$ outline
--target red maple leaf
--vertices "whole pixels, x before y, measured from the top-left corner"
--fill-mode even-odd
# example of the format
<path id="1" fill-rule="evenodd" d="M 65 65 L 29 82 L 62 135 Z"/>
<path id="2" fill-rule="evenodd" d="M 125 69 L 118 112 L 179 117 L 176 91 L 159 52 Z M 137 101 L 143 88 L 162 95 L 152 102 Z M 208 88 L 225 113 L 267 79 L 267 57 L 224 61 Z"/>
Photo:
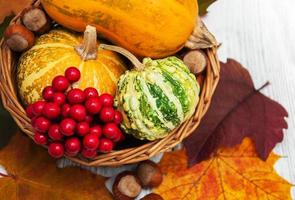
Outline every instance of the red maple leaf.
<path id="1" fill-rule="evenodd" d="M 245 137 L 249 137 L 254 141 L 258 155 L 261 159 L 266 160 L 269 154 L 276 144 L 282 141 L 283 137 L 283 129 L 286 129 L 288 126 L 284 118 L 288 116 L 287 111 L 278 103 L 265 96 L 255 89 L 249 72 L 236 61 L 228 58 L 227 63 L 221 63 L 221 78 L 213 97 L 211 105 L 208 111 L 202 120 L 200 125 L 195 132 L 183 142 L 187 150 L 190 166 L 201 161 L 209 158 L 220 146 L 229 147 L 240 143 Z"/>

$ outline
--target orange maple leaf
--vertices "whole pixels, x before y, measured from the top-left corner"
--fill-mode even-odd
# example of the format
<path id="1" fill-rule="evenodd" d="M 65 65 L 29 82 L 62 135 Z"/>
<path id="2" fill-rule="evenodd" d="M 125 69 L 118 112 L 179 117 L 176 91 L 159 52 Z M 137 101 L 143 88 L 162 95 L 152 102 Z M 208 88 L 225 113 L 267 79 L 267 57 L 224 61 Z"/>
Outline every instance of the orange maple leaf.
<path id="1" fill-rule="evenodd" d="M 0 23 L 2 23 L 2 22 L 6 16 L 8 16 L 12 14 L 17 14 L 24 8 L 29 5 L 34 1 L 32 0 L 0 0 Z"/>
<path id="2" fill-rule="evenodd" d="M 22 134 L 17 133 L 11 140 L 7 146 L 0 150 L 0 165 L 4 166 L 8 173 L 8 175 L 0 178 L 0 200 L 13 200 L 17 199 L 26 200 L 61 200 L 59 199 L 68 200 L 76 199 L 74 200 L 111 200 L 112 198 L 104 184 L 105 178 L 77 168 L 69 168 L 59 169 L 56 167 L 54 159 L 49 157 L 45 149 L 40 147 L 35 144 L 27 137 Z"/>
<path id="3" fill-rule="evenodd" d="M 200 163 L 189 169 L 187 167 L 187 158 L 184 150 L 165 154 L 163 159 L 160 164 L 165 176 L 163 183 L 155 191 L 162 195 L 164 199 L 171 200 L 209 200 L 213 199 L 236 200 L 270 200 L 274 199 L 279 200 L 287 200 L 291 199 L 290 189 L 292 185 L 278 175 L 273 168 L 274 164 L 280 157 L 272 153 L 266 162 L 259 159 L 256 154 L 255 148 L 251 140 L 246 137 L 241 145 L 233 148 L 224 148 L 219 150 L 214 157 L 209 160 Z"/>

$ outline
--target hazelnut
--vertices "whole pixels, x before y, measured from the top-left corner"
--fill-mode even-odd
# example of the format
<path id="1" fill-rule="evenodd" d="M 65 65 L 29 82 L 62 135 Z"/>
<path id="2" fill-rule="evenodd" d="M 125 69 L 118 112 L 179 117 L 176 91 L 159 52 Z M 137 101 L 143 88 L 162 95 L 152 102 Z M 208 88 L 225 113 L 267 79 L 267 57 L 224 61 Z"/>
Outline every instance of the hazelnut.
<path id="1" fill-rule="evenodd" d="M 30 48 L 34 45 L 35 39 L 34 34 L 21 24 L 11 24 L 6 30 L 4 34 L 5 39 L 6 43 L 10 48 L 12 50 L 17 52 L 21 52 Z"/>
<path id="2" fill-rule="evenodd" d="M 203 51 L 199 50 L 194 50 L 190 51 L 184 55 L 183 60 L 185 64 L 190 70 L 193 74 L 199 74 L 204 71 L 204 70 L 207 65 L 207 58 Z"/>
<path id="3" fill-rule="evenodd" d="M 51 23 L 49 19 L 43 10 L 39 8 L 32 7 L 27 9 L 26 9 L 23 14 L 21 19 L 23 24 L 31 31 L 35 32 L 39 34 L 42 34 L 50 30 L 51 26 Z"/>
<path id="4" fill-rule="evenodd" d="M 137 178 L 133 172 L 127 171 L 125 171 L 119 174 L 118 174 L 113 185 L 112 192 L 113 190 L 113 195 L 115 200 L 134 200 L 140 193 L 142 188 L 141 187 L 139 179 Z"/>
<path id="5" fill-rule="evenodd" d="M 163 174 L 162 174 L 161 170 L 157 164 L 149 160 L 139 163 L 139 165 L 137 166 L 136 173 L 137 175 L 140 180 L 143 187 L 155 187 L 159 186 L 162 182 L 163 178 Z"/>

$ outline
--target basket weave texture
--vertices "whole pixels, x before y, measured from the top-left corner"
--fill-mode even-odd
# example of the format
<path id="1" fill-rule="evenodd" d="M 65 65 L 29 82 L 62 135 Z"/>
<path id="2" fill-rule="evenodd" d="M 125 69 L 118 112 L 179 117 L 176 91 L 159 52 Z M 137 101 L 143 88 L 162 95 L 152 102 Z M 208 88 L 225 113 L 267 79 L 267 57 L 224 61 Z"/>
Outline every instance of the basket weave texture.
<path id="1" fill-rule="evenodd" d="M 206 69 L 204 81 L 202 88 L 198 105 L 193 116 L 188 120 L 183 123 L 164 138 L 150 142 L 141 146 L 120 150 L 118 150 L 105 154 L 98 155 L 94 160 L 86 160 L 80 157 L 66 157 L 69 159 L 77 163 L 87 166 L 117 166 L 134 163 L 148 159 L 161 152 L 167 151 L 174 147 L 181 142 L 193 132 L 198 126 L 202 118 L 208 109 L 215 89 L 219 80 L 220 66 L 216 51 L 218 47 L 214 46 L 205 50 L 204 51 L 208 58 L 208 63 Z M 25 110 L 18 97 L 16 79 L 16 70 L 17 57 L 9 48 L 5 43 L 3 38 L 0 43 L 0 93 L 4 107 L 11 115 L 21 130 L 31 138 L 33 139 L 34 131 L 30 120 L 26 115 Z M 13 19 L 11 23 L 18 23 L 21 13 Z M 38 5 L 40 2 L 36 1 L 34 5 Z"/>

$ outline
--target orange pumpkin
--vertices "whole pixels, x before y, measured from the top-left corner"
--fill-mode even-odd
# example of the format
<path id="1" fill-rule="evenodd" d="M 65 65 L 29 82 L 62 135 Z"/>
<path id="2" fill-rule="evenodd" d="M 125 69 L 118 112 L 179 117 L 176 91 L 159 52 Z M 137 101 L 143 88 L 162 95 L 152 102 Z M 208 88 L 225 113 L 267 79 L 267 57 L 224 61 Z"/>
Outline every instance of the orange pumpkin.
<path id="1" fill-rule="evenodd" d="M 146 57 L 159 58 L 174 54 L 183 47 L 193 30 L 195 25 L 198 11 L 198 5 L 196 0 L 82 0 L 41 0 L 42 5 L 48 14 L 56 21 L 60 24 L 75 31 L 83 31 L 86 25 L 90 24 L 95 26 L 99 32 L 103 34 L 106 38 L 111 40 L 115 43 L 127 49 L 136 55 Z"/>
<path id="2" fill-rule="evenodd" d="M 88 26 L 83 39 L 80 35 L 74 34 L 62 29 L 57 29 L 53 30 L 47 34 L 42 35 L 36 42 L 35 46 L 23 54 L 20 59 L 17 70 L 17 80 L 20 96 L 24 104 L 30 104 L 41 99 L 41 95 L 43 88 L 51 84 L 53 78 L 58 75 L 63 75 L 67 67 L 71 66 L 75 66 L 81 70 L 81 79 L 73 86 L 83 89 L 87 87 L 94 87 L 101 93 L 109 93 L 115 95 L 118 80 L 120 76 L 126 69 L 122 62 L 117 54 L 106 50 L 98 49 L 96 33 L 95 27 Z"/>

